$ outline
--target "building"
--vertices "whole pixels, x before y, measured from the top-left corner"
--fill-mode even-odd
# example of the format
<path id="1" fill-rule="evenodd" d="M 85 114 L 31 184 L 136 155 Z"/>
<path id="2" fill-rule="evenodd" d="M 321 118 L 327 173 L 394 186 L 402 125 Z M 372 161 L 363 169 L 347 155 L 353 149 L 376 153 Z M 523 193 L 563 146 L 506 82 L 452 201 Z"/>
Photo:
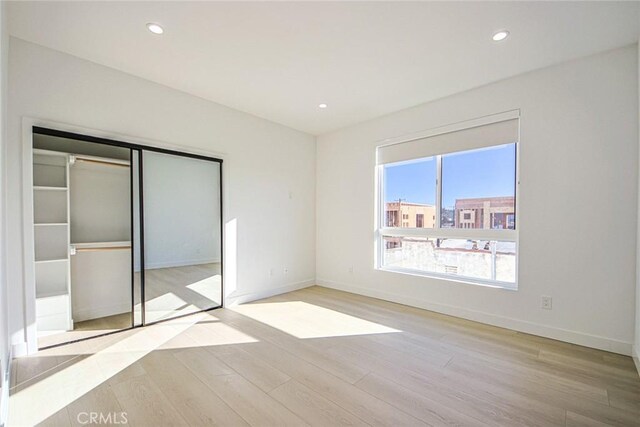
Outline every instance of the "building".
<path id="1" fill-rule="evenodd" d="M 406 202 L 400 200 L 396 202 L 387 202 L 385 206 L 385 225 L 389 227 L 414 228 L 434 228 L 436 219 L 436 207 L 432 205 Z M 386 238 L 385 247 L 388 249 L 402 247 L 402 239 L 396 237 Z"/>
<path id="2" fill-rule="evenodd" d="M 454 228 L 475 229 L 515 229 L 515 197 L 488 197 L 486 198 L 479 198 L 457 199 L 455 203 L 454 224 Z"/>
<path id="3" fill-rule="evenodd" d="M 385 208 L 385 223 L 387 227 L 418 228 L 434 228 L 436 217 L 436 209 L 434 205 L 412 203 L 408 202 L 399 201 L 397 202 L 387 202 Z"/>

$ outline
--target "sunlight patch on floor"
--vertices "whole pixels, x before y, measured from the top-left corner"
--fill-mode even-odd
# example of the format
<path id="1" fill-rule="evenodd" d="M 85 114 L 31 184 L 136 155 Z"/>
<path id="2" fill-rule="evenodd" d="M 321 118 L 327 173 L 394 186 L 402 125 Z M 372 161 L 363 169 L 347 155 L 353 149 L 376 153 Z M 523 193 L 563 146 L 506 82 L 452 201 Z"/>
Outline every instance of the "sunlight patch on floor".
<path id="1" fill-rule="evenodd" d="M 171 292 L 167 292 L 152 299 L 147 299 L 145 302 L 145 307 L 148 311 L 149 309 L 156 310 L 174 310 L 189 304 L 188 302 L 181 298 L 177 295 Z"/>
<path id="2" fill-rule="evenodd" d="M 9 399 L 10 415 L 9 425 L 35 425 L 41 422 L 134 363 L 194 325 L 198 321 L 210 318 L 207 314 L 203 313 L 136 330 L 102 349 L 75 363 L 69 364 L 45 378 L 27 381 L 27 384 L 17 386 Z M 61 350 L 67 347 L 69 354 L 74 354 L 73 348 L 75 344 L 58 348 Z"/>
<path id="3" fill-rule="evenodd" d="M 234 311 L 301 339 L 361 335 L 402 332 L 402 331 L 323 307 L 300 301 L 291 301 L 289 302 L 259 303 L 242 305 L 230 309 Z"/>
<path id="4" fill-rule="evenodd" d="M 169 292 L 152 299 L 145 301 L 145 320 L 147 324 L 167 319 L 200 311 L 202 309 L 187 302 L 174 293 Z"/>
<path id="5" fill-rule="evenodd" d="M 213 303 L 220 304 L 221 275 L 215 275 L 185 286 L 191 290 L 198 293 L 208 299 Z"/>
<path id="6" fill-rule="evenodd" d="M 214 346 L 227 345 L 242 344 L 258 342 L 255 338 L 227 325 L 222 323 L 216 324 L 197 324 L 187 330 L 185 334 L 194 339 L 199 346 Z"/>

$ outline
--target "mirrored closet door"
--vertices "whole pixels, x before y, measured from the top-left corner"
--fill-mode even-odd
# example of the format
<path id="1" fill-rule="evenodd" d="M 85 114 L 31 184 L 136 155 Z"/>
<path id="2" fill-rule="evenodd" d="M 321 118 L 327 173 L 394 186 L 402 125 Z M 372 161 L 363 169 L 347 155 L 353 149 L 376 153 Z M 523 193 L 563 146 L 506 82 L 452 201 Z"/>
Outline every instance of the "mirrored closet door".
<path id="1" fill-rule="evenodd" d="M 144 261 L 145 318 L 147 324 L 216 307 L 222 305 L 221 252 L 220 164 L 214 161 L 144 150 L 142 154 L 143 161 Z"/>

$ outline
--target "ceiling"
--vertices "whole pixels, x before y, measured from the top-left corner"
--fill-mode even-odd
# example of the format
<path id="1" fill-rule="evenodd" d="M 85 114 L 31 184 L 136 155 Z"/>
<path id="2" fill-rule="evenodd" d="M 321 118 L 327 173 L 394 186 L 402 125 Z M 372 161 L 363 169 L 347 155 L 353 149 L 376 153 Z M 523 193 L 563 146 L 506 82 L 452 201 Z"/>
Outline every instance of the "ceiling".
<path id="1" fill-rule="evenodd" d="M 14 36 L 86 59 L 243 111 L 316 135 L 548 65 L 637 42 L 640 23 L 639 2 L 236 2 L 148 2 L 14 2 L 9 5 L 9 31 Z M 493 42 L 490 37 L 498 29 L 508 29 L 512 36 L 501 42 Z M 160 36 L 150 33 L 144 25 L 150 22 L 160 23 L 166 31 Z M 319 103 L 328 103 L 328 109 L 318 109 Z"/>

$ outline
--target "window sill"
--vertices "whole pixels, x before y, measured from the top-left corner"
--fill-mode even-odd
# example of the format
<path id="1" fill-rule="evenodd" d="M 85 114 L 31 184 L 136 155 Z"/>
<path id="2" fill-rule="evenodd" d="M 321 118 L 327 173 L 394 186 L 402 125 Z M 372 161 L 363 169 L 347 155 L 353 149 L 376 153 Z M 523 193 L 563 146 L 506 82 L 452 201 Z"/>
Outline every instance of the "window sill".
<path id="1" fill-rule="evenodd" d="M 408 268 L 396 267 L 386 267 L 383 266 L 376 268 L 377 270 L 392 273 L 402 274 L 442 280 L 491 288 L 512 291 L 518 291 L 518 283 L 501 282 L 499 281 L 480 279 L 475 279 L 456 275 L 452 275 L 440 273 L 427 272 Z"/>

